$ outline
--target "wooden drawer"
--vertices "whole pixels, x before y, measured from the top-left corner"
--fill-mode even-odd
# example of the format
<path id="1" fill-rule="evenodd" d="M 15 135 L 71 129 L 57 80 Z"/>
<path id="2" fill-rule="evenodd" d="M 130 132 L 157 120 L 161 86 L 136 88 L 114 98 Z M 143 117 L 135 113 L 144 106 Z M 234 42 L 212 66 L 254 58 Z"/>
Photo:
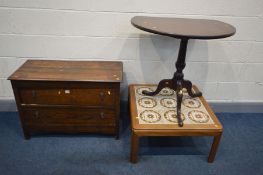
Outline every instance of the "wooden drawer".
<path id="1" fill-rule="evenodd" d="M 40 89 L 26 88 L 24 89 L 20 89 L 19 92 L 21 100 L 21 104 L 33 104 L 56 105 L 78 105 L 101 106 L 111 106 L 115 105 L 115 90 L 108 88 L 85 89 L 71 88 L 67 89 L 59 88 L 44 88 Z"/>
<path id="2" fill-rule="evenodd" d="M 49 107 L 51 108 L 38 108 L 26 110 L 22 110 L 22 114 L 25 124 L 34 125 L 47 125 L 45 126 L 52 125 L 63 124 L 75 125 L 96 126 L 114 126 L 116 122 L 115 115 L 116 115 L 114 110 L 108 109 L 88 109 L 82 108 L 78 109 L 74 108 L 55 108 Z"/>
<path id="3" fill-rule="evenodd" d="M 58 134 L 64 133 L 68 134 L 68 133 L 72 134 L 81 133 L 94 133 L 111 134 L 116 134 L 116 128 L 111 126 L 95 126 L 97 125 L 92 126 L 78 125 L 65 125 L 60 124 L 46 125 L 41 125 L 25 124 L 26 128 L 26 130 L 32 134 L 51 133 L 60 133 Z"/>

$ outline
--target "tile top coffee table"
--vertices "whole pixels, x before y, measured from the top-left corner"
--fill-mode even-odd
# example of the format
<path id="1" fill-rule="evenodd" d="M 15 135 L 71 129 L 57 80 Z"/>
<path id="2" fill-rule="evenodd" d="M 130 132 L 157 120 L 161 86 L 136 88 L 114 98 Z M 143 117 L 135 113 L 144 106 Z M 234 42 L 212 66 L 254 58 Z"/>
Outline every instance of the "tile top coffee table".
<path id="1" fill-rule="evenodd" d="M 232 25 L 220 21 L 214 20 L 200 19 L 178 18 L 158 17 L 136 16 L 131 19 L 132 25 L 141 30 L 156 34 L 167 36 L 179 39 L 181 40 L 180 45 L 178 56 L 175 66 L 176 70 L 172 79 L 164 79 L 160 81 L 156 90 L 152 92 L 146 90 L 141 93 L 149 96 L 153 96 L 158 94 L 163 88 L 168 87 L 176 91 L 177 101 L 177 111 L 178 124 L 181 128 L 183 125 L 183 120 L 181 114 L 181 105 L 183 96 L 182 89 L 185 88 L 188 94 L 192 97 L 199 97 L 203 94 L 200 91 L 192 92 L 192 85 L 191 81 L 184 79 L 183 69 L 184 69 L 186 65 L 185 60 L 187 48 L 188 40 L 191 39 L 214 39 L 225 38 L 231 36 L 235 34 L 236 30 Z"/>
<path id="2" fill-rule="evenodd" d="M 184 122 L 184 127 L 177 126 L 178 120 L 176 111 L 177 99 L 176 92 L 169 88 L 163 88 L 158 95 L 152 96 L 143 95 L 143 91 L 154 92 L 158 85 L 146 85 L 138 84 L 129 86 L 129 94 L 130 112 L 132 132 L 131 141 L 131 155 L 130 160 L 133 164 L 137 162 L 139 142 L 139 137 L 152 136 L 213 136 L 214 138 L 208 159 L 208 162 L 213 162 L 215 157 L 218 145 L 223 131 L 223 127 L 205 100 L 202 96 L 198 97 L 192 98 L 187 94 L 187 90 L 183 88 L 182 110 L 181 115 Z M 197 92 L 198 90 L 196 86 L 193 86 L 192 92 Z"/>

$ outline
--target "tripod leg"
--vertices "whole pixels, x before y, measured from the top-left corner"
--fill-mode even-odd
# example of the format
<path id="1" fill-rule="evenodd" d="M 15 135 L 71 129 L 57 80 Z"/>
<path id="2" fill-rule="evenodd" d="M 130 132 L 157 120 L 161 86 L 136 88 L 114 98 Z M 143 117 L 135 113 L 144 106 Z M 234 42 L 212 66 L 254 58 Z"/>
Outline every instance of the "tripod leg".
<path id="1" fill-rule="evenodd" d="M 183 94 L 181 87 L 180 89 L 178 89 L 176 93 L 177 97 L 177 116 L 178 124 L 181 128 L 183 125 L 183 121 L 181 117 L 181 106 Z"/>
<path id="2" fill-rule="evenodd" d="M 190 96 L 194 98 L 194 97 L 198 97 L 202 96 L 202 93 L 199 91 L 198 91 L 194 93 L 192 91 L 192 83 L 188 80 L 183 80 L 183 87 L 186 88 L 189 95 Z"/>
<path id="3" fill-rule="evenodd" d="M 143 94 L 149 96 L 153 96 L 158 94 L 163 88 L 168 87 L 172 89 L 173 89 L 173 84 L 171 79 L 164 79 L 160 81 L 158 85 L 156 90 L 153 92 L 145 91 L 147 90 L 142 91 Z"/>

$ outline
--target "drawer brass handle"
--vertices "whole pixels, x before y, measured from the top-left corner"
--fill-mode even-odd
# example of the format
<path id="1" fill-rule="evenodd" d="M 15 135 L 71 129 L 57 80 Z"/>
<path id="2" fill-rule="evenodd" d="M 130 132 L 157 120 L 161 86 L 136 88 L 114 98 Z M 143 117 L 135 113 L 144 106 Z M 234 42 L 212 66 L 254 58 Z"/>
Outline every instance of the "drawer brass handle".
<path id="1" fill-rule="evenodd" d="M 100 94 L 100 99 L 103 100 L 104 100 L 105 96 L 105 93 L 104 92 L 100 92 L 99 96 Z"/>
<path id="2" fill-rule="evenodd" d="M 32 97 L 35 98 L 36 98 L 36 91 L 34 90 L 32 90 Z"/>
<path id="3" fill-rule="evenodd" d="M 104 112 L 101 112 L 100 114 L 100 118 L 103 119 L 105 118 Z"/>
<path id="4" fill-rule="evenodd" d="M 35 111 L 35 117 L 38 118 L 39 116 L 39 112 L 37 111 Z"/>

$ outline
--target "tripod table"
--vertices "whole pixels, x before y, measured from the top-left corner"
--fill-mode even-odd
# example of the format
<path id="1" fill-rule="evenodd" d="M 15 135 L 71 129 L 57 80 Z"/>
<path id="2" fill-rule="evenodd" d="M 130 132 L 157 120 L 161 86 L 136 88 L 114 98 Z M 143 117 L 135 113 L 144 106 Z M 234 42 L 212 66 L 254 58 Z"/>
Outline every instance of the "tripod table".
<path id="1" fill-rule="evenodd" d="M 182 89 L 185 88 L 187 91 L 190 97 L 199 97 L 203 95 L 200 91 L 196 92 L 192 92 L 192 85 L 191 81 L 184 79 L 183 69 L 184 69 L 186 65 L 185 60 L 187 48 L 188 40 L 191 39 L 214 39 L 225 38 L 231 36 L 235 34 L 236 30 L 232 25 L 217 20 L 197 19 L 176 18 L 158 17 L 135 16 L 131 19 L 131 23 L 137 28 L 151 33 L 167 36 L 175 38 L 180 39 L 180 46 L 177 60 L 175 65 L 176 71 L 172 79 L 164 79 L 160 81 L 158 85 L 156 90 L 152 92 L 147 91 L 143 91 L 143 94 L 150 96 L 153 96 L 159 93 L 163 88 L 167 87 L 175 91 L 176 91 L 177 101 L 177 113 L 178 125 L 182 127 L 183 125 L 183 121 L 181 117 L 181 106 L 183 95 Z"/>

